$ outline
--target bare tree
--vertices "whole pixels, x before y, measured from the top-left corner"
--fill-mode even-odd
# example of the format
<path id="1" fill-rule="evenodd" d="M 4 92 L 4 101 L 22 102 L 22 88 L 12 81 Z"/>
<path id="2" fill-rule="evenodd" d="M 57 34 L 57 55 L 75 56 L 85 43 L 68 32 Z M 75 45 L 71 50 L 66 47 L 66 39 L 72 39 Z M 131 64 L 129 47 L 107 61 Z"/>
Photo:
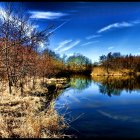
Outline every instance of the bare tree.
<path id="1" fill-rule="evenodd" d="M 0 36 L 1 40 L 0 44 L 1 62 L 2 63 L 1 68 L 5 72 L 9 85 L 9 92 L 11 95 L 12 91 L 12 86 L 17 86 L 17 82 L 20 82 L 21 93 L 23 94 L 23 88 L 25 76 L 29 73 L 28 69 L 35 73 L 32 75 L 36 76 L 36 69 L 37 61 L 38 57 L 31 57 L 31 55 L 35 54 L 37 51 L 38 46 L 39 48 L 40 43 L 48 42 L 48 38 L 50 35 L 48 31 L 51 28 L 46 28 L 45 30 L 41 31 L 37 31 L 36 27 L 34 26 L 30 20 L 28 15 L 26 15 L 26 13 L 21 10 L 18 14 L 15 14 L 13 8 L 11 4 L 7 4 L 5 9 L 0 12 L 2 12 L 2 16 L 0 26 Z M 29 56 L 34 60 L 31 61 L 28 60 Z M 30 55 L 29 52 L 33 52 Z"/>

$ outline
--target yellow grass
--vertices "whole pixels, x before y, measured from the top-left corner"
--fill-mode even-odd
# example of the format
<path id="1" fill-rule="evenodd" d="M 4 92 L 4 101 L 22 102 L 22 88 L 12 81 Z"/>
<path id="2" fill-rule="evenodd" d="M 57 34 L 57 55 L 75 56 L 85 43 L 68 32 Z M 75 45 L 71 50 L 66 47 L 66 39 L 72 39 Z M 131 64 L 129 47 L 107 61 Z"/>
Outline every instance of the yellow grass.
<path id="1" fill-rule="evenodd" d="M 47 93 L 47 88 L 41 86 L 42 79 L 38 78 L 36 80 L 35 89 L 32 89 L 32 78 L 29 82 L 28 80 L 28 85 L 24 85 L 24 95 L 26 96 L 21 96 L 20 93 L 20 89 L 16 88 L 13 88 L 13 93 L 9 96 L 8 89 L 8 85 L 5 85 L 2 90 L 1 94 L 0 103 L 0 137 L 3 138 L 9 138 L 13 137 L 22 138 L 62 138 L 66 135 L 63 134 L 63 130 L 68 127 L 65 122 L 64 118 L 58 114 L 54 107 L 55 106 L 54 101 L 52 101 L 49 107 L 43 111 L 39 111 L 42 106 L 42 101 L 46 99 L 42 97 L 29 96 L 34 92 Z M 63 83 L 63 80 L 65 81 L 65 79 L 44 79 L 46 80 L 44 81 L 50 83 L 48 82 L 52 81 L 59 84 Z"/>
<path id="2" fill-rule="evenodd" d="M 100 66 L 97 67 L 94 67 L 91 74 L 93 77 L 94 75 L 101 76 L 108 76 L 108 75 L 112 76 L 116 76 L 129 75 L 127 74 L 131 71 L 127 69 L 113 70 L 109 70 L 109 73 L 107 73 L 106 69 Z"/>
<path id="3" fill-rule="evenodd" d="M 48 92 L 48 91 L 47 87 L 43 87 L 41 84 L 43 81 L 43 79 L 39 77 L 37 77 L 35 78 L 35 82 L 34 87 L 36 88 L 33 88 L 33 77 L 31 78 L 26 77 L 24 80 L 25 81 L 23 82 L 27 84 L 24 84 L 24 94 L 26 97 L 26 95 L 30 95 L 35 93 L 42 94 L 47 94 Z M 44 78 L 44 83 L 48 84 L 48 85 L 53 83 L 54 84 L 55 84 L 57 88 L 61 88 L 64 86 L 62 85 L 68 83 L 66 82 L 66 78 L 55 78 L 47 79 L 49 78 Z M 5 81 L 0 81 L 0 94 L 4 96 L 7 96 L 9 93 L 8 83 Z M 17 96 L 21 94 L 20 87 L 19 88 L 19 83 L 17 84 L 18 86 L 16 87 L 12 86 L 12 93 L 13 95 L 17 95 Z"/>
<path id="4" fill-rule="evenodd" d="M 0 137 L 3 138 L 17 137 L 22 138 L 58 138 L 63 137 L 63 135 L 60 131 L 67 127 L 65 123 L 64 118 L 58 114 L 54 108 L 54 102 L 52 102 L 49 108 L 45 111 L 40 112 L 39 109 L 41 105 L 39 97 L 24 97 L 16 96 L 10 95 L 12 96 L 1 97 L 0 102 L 0 113 L 1 111 L 0 118 Z"/>
<path id="5" fill-rule="evenodd" d="M 111 76 L 102 76 L 92 75 L 92 79 L 96 82 L 101 82 L 101 83 L 107 80 L 109 81 L 107 82 L 114 80 L 126 80 L 130 79 L 130 76 L 125 76 L 117 75 L 113 76 L 115 75 Z M 131 78 L 134 78 L 132 75 Z"/>

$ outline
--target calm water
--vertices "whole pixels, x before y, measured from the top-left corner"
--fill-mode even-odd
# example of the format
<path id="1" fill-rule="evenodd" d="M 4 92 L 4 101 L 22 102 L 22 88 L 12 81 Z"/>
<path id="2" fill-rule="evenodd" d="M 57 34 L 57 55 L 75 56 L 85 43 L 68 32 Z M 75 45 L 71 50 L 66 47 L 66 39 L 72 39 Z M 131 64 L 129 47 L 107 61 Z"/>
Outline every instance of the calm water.
<path id="1" fill-rule="evenodd" d="M 127 138 L 125 137 L 134 138 L 140 138 L 140 82 L 139 77 L 132 79 L 132 78 L 125 80 L 110 80 L 107 78 L 101 81 L 95 82 L 98 80 L 93 80 L 89 78 L 81 76 L 74 76 L 69 79 L 70 87 L 63 91 L 59 96 L 56 101 L 56 107 L 62 115 L 65 111 L 65 116 L 68 122 L 70 122 L 70 128 L 65 132 L 68 134 L 73 134 L 80 138 L 81 137 L 95 137 L 97 138 L 104 137 Z"/>

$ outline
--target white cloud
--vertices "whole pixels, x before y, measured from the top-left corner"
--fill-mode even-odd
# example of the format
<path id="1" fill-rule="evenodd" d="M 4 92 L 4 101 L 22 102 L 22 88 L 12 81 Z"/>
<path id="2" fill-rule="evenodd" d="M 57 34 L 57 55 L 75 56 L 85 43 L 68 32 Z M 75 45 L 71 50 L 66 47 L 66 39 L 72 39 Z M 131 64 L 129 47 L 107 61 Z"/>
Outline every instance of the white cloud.
<path id="1" fill-rule="evenodd" d="M 26 29 L 24 30 L 28 30 L 27 31 L 26 35 L 29 37 L 31 37 L 31 35 L 34 29 L 36 29 L 40 26 L 38 25 L 33 25 L 27 24 L 24 28 Z"/>
<path id="2" fill-rule="evenodd" d="M 87 40 L 99 37 L 102 35 L 91 35 L 86 37 Z"/>
<path id="3" fill-rule="evenodd" d="M 59 50 L 67 44 L 73 41 L 71 40 L 65 40 L 61 42 L 60 42 L 57 48 L 56 48 L 53 50 L 58 51 Z"/>
<path id="4" fill-rule="evenodd" d="M 70 20 L 66 21 L 61 24 L 57 27 L 48 33 L 51 33 L 55 31 L 61 27 L 69 21 Z"/>
<path id="5" fill-rule="evenodd" d="M 140 22 L 140 20 L 136 20 L 131 22 L 134 24 L 139 24 Z"/>
<path id="6" fill-rule="evenodd" d="M 131 117 L 127 116 L 125 116 L 113 115 L 110 113 L 105 112 L 101 110 L 98 110 L 98 112 L 104 116 L 105 116 L 112 119 L 125 121 L 130 120 L 131 120 Z"/>
<path id="7" fill-rule="evenodd" d="M 101 110 L 97 110 L 100 114 L 109 118 L 116 120 L 125 121 L 133 122 L 137 123 L 135 122 L 140 122 L 140 119 L 136 117 L 132 116 L 118 115 L 119 114 L 116 115 L 109 112 L 109 113 Z"/>
<path id="8" fill-rule="evenodd" d="M 60 52 L 63 52 L 68 50 L 74 47 L 80 43 L 80 40 L 76 40 L 78 41 L 75 41 L 66 47 L 61 50 Z"/>
<path id="9" fill-rule="evenodd" d="M 104 27 L 97 31 L 97 33 L 99 33 L 104 32 L 113 28 L 120 28 L 131 27 L 135 25 L 140 23 L 140 21 L 138 20 L 130 22 L 126 22 L 114 23 Z"/>
<path id="10" fill-rule="evenodd" d="M 48 12 L 34 11 L 30 11 L 29 13 L 31 14 L 30 18 L 34 18 L 43 19 L 57 19 L 64 16 L 68 15 L 69 14 L 58 12 L 54 12 L 46 11 Z"/>
<path id="11" fill-rule="evenodd" d="M 91 44 L 98 42 L 100 41 L 90 41 L 92 42 L 88 42 L 81 45 L 81 46 L 85 46 Z"/>
<path id="12" fill-rule="evenodd" d="M 2 19 L 2 17 L 7 18 L 7 15 L 3 8 L 0 7 L 0 16 L 1 14 L 0 18 Z"/>
<path id="13" fill-rule="evenodd" d="M 39 28 L 39 25 L 34 25 L 31 27 L 35 28 Z"/>
<path id="14" fill-rule="evenodd" d="M 8 21 L 9 19 L 14 25 L 14 27 L 20 28 L 21 24 L 22 20 L 21 22 L 15 15 L 13 17 L 12 13 L 9 18 L 7 14 L 8 13 L 6 13 L 4 8 L 0 7 L 0 19 L 3 23 L 3 18 Z M 30 37 L 34 29 L 39 27 L 39 25 L 31 25 L 28 21 L 28 24 L 27 22 L 25 27 L 24 25 L 24 30 L 26 30 L 26 34 L 29 38 Z"/>
<path id="15" fill-rule="evenodd" d="M 108 50 L 110 50 L 114 48 L 113 46 L 109 47 L 108 46 Z"/>
<path id="16" fill-rule="evenodd" d="M 75 54 L 73 53 L 69 53 L 68 52 L 67 57 L 73 56 Z"/>
<path id="17" fill-rule="evenodd" d="M 42 48 L 44 48 L 44 43 L 40 42 L 40 48 L 44 49 Z"/>
<path id="18" fill-rule="evenodd" d="M 77 40 L 77 41 L 71 41 L 70 39 L 69 41 L 66 42 L 62 42 L 60 43 L 61 44 L 61 47 L 59 46 L 59 49 L 56 48 L 55 50 L 57 49 L 58 52 L 61 53 L 66 51 L 74 47 L 80 43 L 80 40 Z M 62 43 L 62 44 L 61 43 Z M 70 44 L 69 43 L 70 43 Z"/>
<path id="19" fill-rule="evenodd" d="M 44 42 L 40 42 L 39 45 L 39 47 L 37 48 L 39 52 L 43 51 L 43 49 L 44 51 L 46 46 Z"/>

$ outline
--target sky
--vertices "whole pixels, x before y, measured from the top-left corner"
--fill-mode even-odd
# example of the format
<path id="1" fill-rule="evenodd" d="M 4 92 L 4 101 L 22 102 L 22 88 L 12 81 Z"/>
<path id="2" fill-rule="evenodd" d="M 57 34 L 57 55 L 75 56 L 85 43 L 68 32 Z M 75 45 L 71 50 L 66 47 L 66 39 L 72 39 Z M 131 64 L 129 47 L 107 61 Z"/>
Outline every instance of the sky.
<path id="1" fill-rule="evenodd" d="M 119 52 L 124 55 L 127 54 L 140 55 L 140 2 L 22 2 L 23 7 L 25 8 L 27 13 L 30 15 L 30 19 L 35 23 L 39 30 L 44 29 L 50 25 L 53 25 L 52 33 L 53 33 L 50 37 L 50 44 L 48 48 L 61 55 L 65 54 L 69 56 L 75 53 L 79 53 L 89 58 L 94 62 L 99 60 L 99 55 L 106 54 L 110 52 Z M 45 49 L 45 45 L 42 44 L 42 49 Z M 20 2 L 15 4 L 18 8 Z M 1 1 L 0 5 L 3 3 Z"/>

